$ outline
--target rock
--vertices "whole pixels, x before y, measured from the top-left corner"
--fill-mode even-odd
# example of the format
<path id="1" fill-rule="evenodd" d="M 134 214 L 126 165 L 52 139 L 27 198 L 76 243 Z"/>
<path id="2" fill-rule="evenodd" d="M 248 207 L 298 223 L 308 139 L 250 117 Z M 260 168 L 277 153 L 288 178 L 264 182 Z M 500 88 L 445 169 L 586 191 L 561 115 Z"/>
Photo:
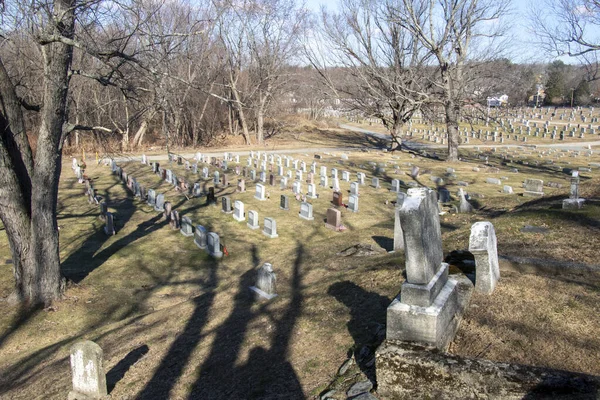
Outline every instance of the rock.
<path id="1" fill-rule="evenodd" d="M 347 392 L 348 397 L 351 397 L 356 396 L 360 394 L 369 392 L 373 387 L 373 384 L 368 380 L 364 381 L 358 382 L 351 386 L 350 388 Z"/>
<path id="2" fill-rule="evenodd" d="M 338 371 L 338 376 L 341 376 L 345 374 L 349 368 L 353 365 L 354 361 L 353 358 L 349 358 L 341 365 Z"/>
<path id="3" fill-rule="evenodd" d="M 381 254 L 384 250 L 377 248 L 372 245 L 362 244 L 359 243 L 344 250 L 335 255 L 347 257 L 350 256 L 369 256 Z"/>
<path id="4" fill-rule="evenodd" d="M 333 389 L 328 391 L 327 392 L 320 396 L 320 400 L 324 400 L 332 398 L 332 397 L 336 392 L 337 391 Z"/>
<path id="5" fill-rule="evenodd" d="M 529 225 L 525 225 L 524 227 L 520 229 L 521 232 L 528 233 L 541 233 L 543 234 L 548 233 L 548 229 L 543 227 Z"/>

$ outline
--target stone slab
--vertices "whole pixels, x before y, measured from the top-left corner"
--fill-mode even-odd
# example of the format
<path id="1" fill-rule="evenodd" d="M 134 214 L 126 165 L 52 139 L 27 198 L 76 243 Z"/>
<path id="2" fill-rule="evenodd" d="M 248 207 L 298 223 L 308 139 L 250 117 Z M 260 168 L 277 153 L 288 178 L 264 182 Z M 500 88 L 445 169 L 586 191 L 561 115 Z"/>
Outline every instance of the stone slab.
<path id="1" fill-rule="evenodd" d="M 385 340 L 376 352 L 377 388 L 377 396 L 382 399 L 500 399 L 505 400 L 538 399 L 597 399 L 600 377 L 544 368 L 505 363 L 498 363 L 487 360 L 467 358 L 448 354 L 435 350 L 404 342 Z"/>

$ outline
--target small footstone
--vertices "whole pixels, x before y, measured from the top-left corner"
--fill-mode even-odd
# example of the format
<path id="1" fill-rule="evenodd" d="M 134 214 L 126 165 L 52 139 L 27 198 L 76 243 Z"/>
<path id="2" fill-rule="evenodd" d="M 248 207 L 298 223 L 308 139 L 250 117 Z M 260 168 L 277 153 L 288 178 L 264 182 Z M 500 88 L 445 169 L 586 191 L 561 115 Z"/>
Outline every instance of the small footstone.
<path id="1" fill-rule="evenodd" d="M 358 382 L 351 386 L 349 390 L 347 391 L 347 395 L 350 397 L 360 395 L 360 394 L 369 392 L 373 387 L 373 384 L 368 380 L 364 381 Z"/>

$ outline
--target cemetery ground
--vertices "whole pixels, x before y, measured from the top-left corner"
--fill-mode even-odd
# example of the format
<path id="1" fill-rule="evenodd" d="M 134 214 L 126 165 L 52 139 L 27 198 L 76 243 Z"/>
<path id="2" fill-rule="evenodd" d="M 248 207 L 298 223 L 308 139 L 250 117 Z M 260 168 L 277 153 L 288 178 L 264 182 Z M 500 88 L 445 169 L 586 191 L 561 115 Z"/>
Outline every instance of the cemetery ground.
<path id="1" fill-rule="evenodd" d="M 502 276 L 493 295 L 475 293 L 450 351 L 455 354 L 600 375 L 600 269 L 596 254 L 600 244 L 600 179 L 598 167 L 582 171 L 580 196 L 588 199 L 581 210 L 561 210 L 562 199 L 568 198 L 570 174 L 543 161 L 555 158 L 555 165 L 572 169 L 600 162 L 600 157 L 557 151 L 543 156 L 528 148 L 484 153 L 462 149 L 463 162 L 449 164 L 432 157 L 401 152 L 385 153 L 373 150 L 348 152 L 348 160 L 341 160 L 339 150 L 314 161 L 312 150 L 292 155 L 296 158 L 328 167 L 350 172 L 353 182 L 358 171 L 366 174 L 365 185 L 360 186 L 360 206 L 357 214 L 340 207 L 345 232 L 335 232 L 323 226 L 327 208 L 332 207 L 332 189 L 319 187 L 319 166 L 315 178 L 319 198 L 310 201 L 314 207 L 314 221 L 298 218 L 300 206 L 289 189 L 266 185 L 267 201 L 254 199 L 254 184 L 247 179 L 246 193 L 236 193 L 237 174 L 228 171 L 230 186 L 216 188 L 217 206 L 207 205 L 205 197 L 188 199 L 138 161 L 118 164 L 145 186 L 163 194 L 180 214 L 218 234 L 229 255 L 219 259 L 211 258 L 190 239 L 171 229 L 161 214 L 134 196 L 109 168 L 88 161 L 87 174 L 115 217 L 116 236 L 105 236 L 98 206 L 89 204 L 67 161 L 63 164 L 59 200 L 59 223 L 63 274 L 69 279 L 64 299 L 50 308 L 24 313 L 9 301 L 13 283 L 11 264 L 3 262 L 0 284 L 3 312 L 0 316 L 0 398 L 64 398 L 70 389 L 69 346 L 81 339 L 94 340 L 104 351 L 109 393 L 117 399 L 210 398 L 315 398 L 332 383 L 355 379 L 354 374 L 336 377 L 337 370 L 351 352 L 372 351 L 379 341 L 386 322 L 386 309 L 401 287 L 405 257 L 400 253 L 388 253 L 393 241 L 395 193 L 389 191 L 392 178 L 436 188 L 436 184 L 449 190 L 451 198 L 441 219 L 444 253 L 467 249 L 471 225 L 477 221 L 492 221 L 497 234 Z M 257 300 L 249 289 L 255 282 L 257 268 L 265 262 L 271 263 L 277 275 L 277 297 L 271 301 Z M 258 210 L 261 229 L 252 230 L 221 211 L 221 196 L 245 202 L 245 210 Z M 541 198 L 523 197 L 522 183 L 527 177 L 554 183 Z M 161 165 L 206 187 L 212 186 L 211 178 L 205 180 L 175 162 L 161 161 Z M 455 214 L 450 205 L 458 205 L 458 187 L 470 194 L 475 213 Z M 279 238 L 271 239 L 261 233 L 265 216 L 276 219 Z M 375 170 L 369 162 L 384 163 L 380 190 L 369 186 Z M 11 259 L 5 232 L 0 230 L 0 261 Z M 451 258 L 451 273 L 472 272 L 468 263 Z M 290 195 L 290 211 L 279 209 L 279 195 Z M 343 199 L 347 203 L 349 182 L 340 181 Z M 420 174 L 414 180 L 410 175 L 412 166 L 419 166 Z M 514 194 L 503 194 L 503 184 L 512 186 Z M 486 178 L 500 179 L 501 185 L 486 182 Z M 357 253 L 345 250 L 364 243 Z M 502 164 L 502 155 L 514 161 Z"/>

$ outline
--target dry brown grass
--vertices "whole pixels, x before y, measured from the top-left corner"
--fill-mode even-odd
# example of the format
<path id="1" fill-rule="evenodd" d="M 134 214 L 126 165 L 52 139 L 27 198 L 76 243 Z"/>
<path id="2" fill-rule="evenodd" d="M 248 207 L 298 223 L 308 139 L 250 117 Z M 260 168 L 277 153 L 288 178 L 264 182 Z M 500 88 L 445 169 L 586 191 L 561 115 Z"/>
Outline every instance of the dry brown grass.
<path id="1" fill-rule="evenodd" d="M 105 351 L 108 371 L 125 359 L 127 354 L 145 345 L 149 350 L 117 383 L 111 393 L 113 398 L 285 398 L 314 397 L 331 381 L 350 348 L 370 342 L 380 325 L 385 323 L 385 309 L 397 293 L 402 281 L 403 256 L 385 253 L 363 258 L 335 256 L 337 252 L 357 243 L 389 246 L 393 225 L 393 206 L 384 202 L 396 199 L 388 190 L 392 177 L 409 181 L 410 162 L 430 171 L 418 179 L 431 187 L 430 175 L 442 176 L 449 165 L 456 169 L 459 179 L 470 182 L 466 192 L 482 194 L 479 211 L 471 215 L 446 214 L 441 218 L 445 251 L 467 248 L 470 225 L 479 220 L 491 220 L 496 228 L 500 254 L 594 263 L 600 209 L 593 201 L 580 211 L 564 212 L 557 207 L 568 189 L 548 189 L 549 197 L 542 200 L 500 194 L 501 187 L 485 183 L 485 177 L 506 176 L 517 194 L 526 176 L 568 183 L 566 175 L 534 166 L 519 165 L 518 175 L 492 157 L 490 163 L 501 166 L 501 173 L 471 171 L 478 161 L 449 164 L 404 154 L 356 153 L 343 165 L 337 164 L 338 157 L 327 157 L 318 163 L 355 173 L 370 160 L 388 163 L 382 189 L 361 187 L 360 213 L 342 212 L 347 231 L 339 234 L 325 228 L 323 222 L 331 200 L 330 191 L 317 187 L 321 197 L 313 201 L 315 221 L 306 221 L 298 218 L 299 204 L 290 198 L 291 211 L 279 210 L 279 186 L 268 188 L 270 199 L 262 203 L 254 199 L 254 185 L 249 184 L 247 193 L 234 193 L 235 174 L 228 175 L 232 186 L 216 192 L 244 202 L 247 210 L 258 210 L 262 226 L 264 216 L 275 217 L 280 237 L 272 240 L 238 222 L 215 206 L 205 206 L 204 199 L 187 200 L 137 162 L 125 166 L 142 183 L 165 194 L 179 212 L 219 233 L 230 255 L 217 262 L 195 247 L 193 240 L 174 231 L 151 209 L 132 197 L 106 167 L 91 166 L 88 171 L 100 195 L 105 196 L 116 215 L 117 236 L 106 238 L 102 232 L 97 207 L 88 204 L 66 163 L 61 180 L 59 223 L 61 227 L 61 254 L 65 271 L 79 282 L 70 284 L 64 300 L 55 305 L 55 311 L 40 311 L 19 320 L 18 310 L 4 305 L 7 312 L 0 316 L 0 387 L 5 398 L 64 398 L 70 384 L 68 346 L 82 337 L 97 341 Z M 533 275 L 506 272 L 493 296 L 475 296 L 452 350 L 456 353 L 598 374 L 599 325 L 598 316 L 599 279 L 593 274 Z M 255 301 L 248 288 L 255 280 L 255 268 L 264 262 L 272 262 L 278 277 L 279 298 L 269 303 Z M 9 264 L 0 272 L 0 297 L 7 296 L 13 284 Z M 525 224 L 548 227 L 546 235 L 520 232 Z M 5 236 L 0 236 L 0 260 L 10 258 Z M 584 173 L 583 194 L 598 184 Z M 571 166 L 585 165 L 594 158 L 570 159 Z M 454 194 L 458 187 L 455 181 L 446 179 L 446 187 Z M 190 173 L 172 165 L 179 177 Z M 296 156 L 310 163 L 310 157 Z M 394 174 L 393 162 L 400 166 Z M 341 182 L 344 191 L 350 184 Z"/>

